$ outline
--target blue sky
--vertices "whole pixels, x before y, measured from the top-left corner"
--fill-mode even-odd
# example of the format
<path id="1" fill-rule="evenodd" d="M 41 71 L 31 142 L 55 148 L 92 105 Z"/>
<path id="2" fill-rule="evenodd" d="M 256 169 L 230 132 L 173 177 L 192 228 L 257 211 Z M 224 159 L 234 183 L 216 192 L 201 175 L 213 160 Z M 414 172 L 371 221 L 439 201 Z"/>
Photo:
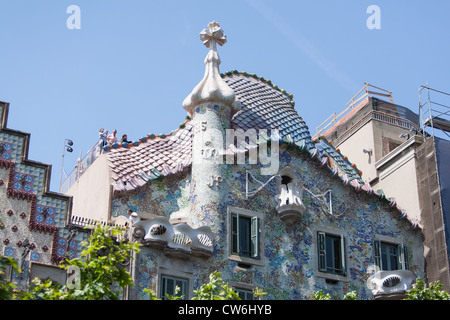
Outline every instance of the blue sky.
<path id="1" fill-rule="evenodd" d="M 393 92 L 394 102 L 418 112 L 418 87 L 428 82 L 432 88 L 450 92 L 450 1 L 421 1 L 341 0 L 296 1 L 238 0 L 222 1 L 76 0 L 0 1 L 0 100 L 10 102 L 8 128 L 32 133 L 28 158 L 53 165 L 51 191 L 58 191 L 64 138 L 74 140 L 74 152 L 65 156 L 64 169 L 69 172 L 73 167 L 80 152 L 84 154 L 95 144 L 100 127 L 118 130 L 118 134 L 127 133 L 129 138 L 135 140 L 150 133 L 169 133 L 185 120 L 186 112 L 180 104 L 203 76 L 206 50 L 199 39 L 199 33 L 211 20 L 219 21 L 229 41 L 219 49 L 222 73 L 234 69 L 263 76 L 295 96 L 295 108 L 308 124 L 311 134 L 332 113 L 341 111 L 349 99 L 367 82 Z M 81 30 L 67 29 L 66 22 L 70 15 L 66 11 L 70 5 L 78 5 L 81 11 Z M 381 29 L 369 30 L 365 22 L 371 15 L 365 12 L 371 4 L 380 7 Z"/>

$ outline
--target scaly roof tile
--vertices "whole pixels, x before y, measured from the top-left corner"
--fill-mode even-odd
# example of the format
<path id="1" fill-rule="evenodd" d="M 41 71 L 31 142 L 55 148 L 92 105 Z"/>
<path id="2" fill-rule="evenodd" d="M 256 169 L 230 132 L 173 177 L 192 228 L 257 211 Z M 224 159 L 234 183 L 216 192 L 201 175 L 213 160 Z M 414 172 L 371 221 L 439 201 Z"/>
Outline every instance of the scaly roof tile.
<path id="1" fill-rule="evenodd" d="M 234 115 L 231 121 L 231 128 L 244 130 L 253 129 L 279 130 L 279 138 L 281 142 L 294 144 L 300 148 L 309 152 L 312 156 L 325 157 L 331 161 L 329 166 L 332 172 L 338 172 L 345 184 L 356 180 L 358 184 L 363 184 L 357 170 L 338 152 L 324 141 L 314 142 L 311 138 L 308 127 L 293 107 L 292 96 L 272 85 L 271 81 L 232 71 L 223 76 L 223 80 L 234 90 L 236 97 L 241 103 L 241 110 Z M 104 148 L 107 155 L 108 164 L 112 172 L 111 177 L 111 183 L 116 191 L 130 191 L 145 185 L 148 181 L 156 179 L 163 175 L 168 175 L 180 172 L 192 164 L 192 125 L 190 121 L 186 121 L 176 130 L 166 135 L 158 135 L 150 134 L 133 143 L 123 144 L 118 143 Z"/>

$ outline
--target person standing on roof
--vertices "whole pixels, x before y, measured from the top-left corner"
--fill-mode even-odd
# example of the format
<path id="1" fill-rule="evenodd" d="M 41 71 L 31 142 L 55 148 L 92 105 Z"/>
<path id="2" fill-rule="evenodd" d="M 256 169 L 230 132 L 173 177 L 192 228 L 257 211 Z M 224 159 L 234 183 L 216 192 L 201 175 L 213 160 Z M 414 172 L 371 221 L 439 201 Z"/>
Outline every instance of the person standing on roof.
<path id="1" fill-rule="evenodd" d="M 112 144 L 117 142 L 117 136 L 116 138 L 117 131 L 115 128 L 112 133 L 113 134 L 111 134 L 107 136 L 107 140 L 109 144 Z"/>
<path id="2" fill-rule="evenodd" d="M 104 146 L 107 145 L 107 139 L 108 131 L 103 128 L 100 128 L 99 132 L 99 136 L 100 142 L 99 140 L 100 149 L 100 153 L 101 153 Z"/>
<path id="3" fill-rule="evenodd" d="M 123 134 L 122 137 L 121 142 L 124 143 L 122 142 L 130 143 L 133 141 L 129 141 L 127 137 L 127 134 Z"/>

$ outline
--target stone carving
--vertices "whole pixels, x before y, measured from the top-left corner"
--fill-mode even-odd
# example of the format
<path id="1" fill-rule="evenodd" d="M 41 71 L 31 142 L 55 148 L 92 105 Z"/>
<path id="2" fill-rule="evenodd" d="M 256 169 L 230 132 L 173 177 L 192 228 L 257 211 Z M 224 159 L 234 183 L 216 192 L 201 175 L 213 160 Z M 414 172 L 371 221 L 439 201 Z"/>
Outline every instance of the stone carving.
<path id="1" fill-rule="evenodd" d="M 205 159 L 218 159 L 221 154 L 219 154 L 219 150 L 215 148 L 205 148 L 203 149 L 202 150 L 202 157 Z"/>
<path id="2" fill-rule="evenodd" d="M 185 260 L 189 259 L 191 255 L 207 258 L 212 255 L 214 235 L 209 227 L 205 226 L 194 229 L 185 223 L 172 225 L 166 217 L 160 216 L 150 220 L 141 220 L 133 225 L 133 239 L 140 241 L 144 245 L 155 248 L 164 250 L 164 253 L 168 256 Z"/>
<path id="3" fill-rule="evenodd" d="M 223 180 L 224 179 L 220 176 L 217 176 L 211 175 L 211 180 L 207 185 L 211 188 L 215 185 L 218 187 L 216 188 L 220 188 L 220 184 Z"/>
<path id="4" fill-rule="evenodd" d="M 411 289 L 411 284 L 416 278 L 412 272 L 408 270 L 394 270 L 390 271 L 378 271 L 368 279 L 367 283 L 369 288 L 374 295 L 385 294 L 402 293 L 407 290 Z"/>
<path id="5" fill-rule="evenodd" d="M 68 226 L 69 234 L 67 240 L 66 249 L 65 247 L 66 255 L 68 255 L 70 244 L 75 236 L 76 236 L 77 232 L 78 232 L 75 226 L 71 224 L 71 225 Z"/>
<path id="6" fill-rule="evenodd" d="M 132 236 L 133 240 L 136 241 L 140 241 L 144 239 L 145 233 L 145 229 L 141 226 L 138 225 L 133 227 Z"/>
<path id="7" fill-rule="evenodd" d="M 203 131 L 206 131 L 207 127 L 207 122 L 205 121 L 200 122 L 202 123 L 196 123 L 193 127 L 193 133 L 194 135 L 199 133 Z"/>
<path id="8" fill-rule="evenodd" d="M 22 245 L 24 248 L 24 249 L 21 255 L 20 265 L 20 269 L 21 271 L 18 277 L 20 279 L 22 279 L 23 275 L 24 268 L 24 264 L 30 251 L 33 249 L 34 245 L 30 243 L 28 239 L 25 239 Z"/>

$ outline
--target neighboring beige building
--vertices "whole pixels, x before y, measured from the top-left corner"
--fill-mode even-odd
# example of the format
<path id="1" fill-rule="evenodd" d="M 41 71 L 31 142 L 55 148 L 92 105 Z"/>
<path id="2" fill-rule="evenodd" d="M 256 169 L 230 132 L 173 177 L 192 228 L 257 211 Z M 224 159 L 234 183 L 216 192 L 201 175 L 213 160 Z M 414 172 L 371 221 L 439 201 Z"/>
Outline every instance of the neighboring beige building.
<path id="1" fill-rule="evenodd" d="M 434 126 L 433 130 L 437 129 L 437 123 L 442 124 L 449 123 L 444 120 L 447 111 L 440 112 L 439 117 L 433 116 L 424 119 L 424 114 L 427 115 L 427 109 L 423 108 L 426 104 L 421 105 L 419 115 L 406 108 L 393 103 L 391 92 L 366 84 L 364 88 L 348 102 L 346 109 L 339 115 L 334 114 L 318 127 L 314 139 L 325 139 L 349 159 L 360 170 L 361 176 L 367 186 L 389 198 L 395 198 L 395 203 L 410 217 L 419 221 L 424 230 L 424 244 L 426 248 L 427 274 L 429 282 L 440 280 L 446 289 L 450 290 L 449 261 L 449 241 L 446 219 L 450 205 L 446 201 L 447 188 L 442 184 L 446 175 L 445 169 L 442 165 L 446 156 L 445 150 L 450 143 L 425 132 L 424 127 Z M 390 102 L 380 100 L 374 96 L 390 97 Z M 445 129 L 444 125 L 439 129 Z"/>
<path id="2" fill-rule="evenodd" d="M 108 218 L 111 209 L 110 205 L 111 201 L 111 187 L 109 184 L 109 173 L 106 156 L 103 154 L 97 154 L 95 160 L 92 164 L 92 169 L 87 171 L 91 166 L 87 167 L 85 172 L 73 171 L 78 177 L 73 184 L 66 194 L 77 199 L 77 201 L 73 203 L 72 214 L 75 216 L 92 219 L 103 222 L 110 222 Z"/>

